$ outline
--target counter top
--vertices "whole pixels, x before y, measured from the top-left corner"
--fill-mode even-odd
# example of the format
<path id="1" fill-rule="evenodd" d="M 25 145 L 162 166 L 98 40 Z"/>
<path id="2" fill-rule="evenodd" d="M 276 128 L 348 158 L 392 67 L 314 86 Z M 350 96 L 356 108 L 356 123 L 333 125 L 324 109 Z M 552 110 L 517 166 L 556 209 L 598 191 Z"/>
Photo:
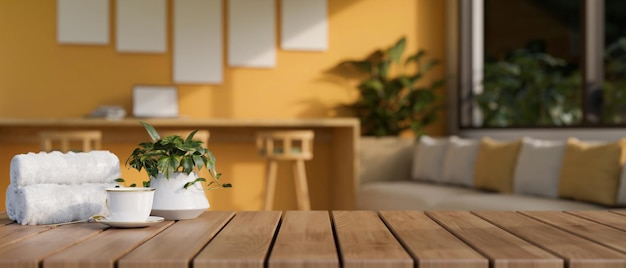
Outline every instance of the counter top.
<path id="1" fill-rule="evenodd" d="M 227 127 L 244 127 L 248 126 L 259 127 L 270 127 L 274 126 L 289 127 L 326 127 L 345 126 L 352 127 L 360 125 L 358 119 L 354 118 L 296 118 L 274 119 L 223 118 L 127 118 L 119 120 L 110 120 L 102 118 L 0 118 L 0 127 L 7 126 L 23 126 L 27 127 L 34 126 L 114 126 L 140 126 L 137 122 L 142 121 L 147 122 L 154 126 L 175 127 L 210 126 L 218 127 L 222 126 Z"/>
<path id="2" fill-rule="evenodd" d="M 37 151 L 39 144 L 39 132 L 47 130 L 100 130 L 102 134 L 102 148 L 120 155 L 126 155 L 131 152 L 137 143 L 147 139 L 146 132 L 138 121 L 144 121 L 152 125 L 160 131 L 187 131 L 193 129 L 205 129 L 210 131 L 211 150 L 220 155 L 220 167 L 231 176 L 245 178 L 252 181 L 262 181 L 264 173 L 248 168 L 262 158 L 258 157 L 255 147 L 255 133 L 262 130 L 285 129 L 310 129 L 315 131 L 315 144 L 316 148 L 314 160 L 307 163 L 308 177 L 317 178 L 310 183 L 311 195 L 315 195 L 317 199 L 313 204 L 314 208 L 333 209 L 350 209 L 354 207 L 355 189 L 357 185 L 358 163 L 357 159 L 360 128 L 358 118 L 311 118 L 289 119 L 216 118 L 127 118 L 120 120 L 109 120 L 102 118 L 0 118 L 0 173 L 9 174 L 11 157 L 16 154 Z M 252 195 L 249 189 L 233 190 L 231 196 L 222 197 L 232 204 L 234 196 L 261 196 L 263 189 L 261 184 L 254 189 L 260 189 Z M 8 178 L 0 181 L 0 189 L 5 189 L 8 185 Z M 122 170 L 122 176 L 134 176 L 126 170 Z M 0 192 L 0 208 L 5 197 Z M 291 187 L 279 191 L 293 191 Z"/>

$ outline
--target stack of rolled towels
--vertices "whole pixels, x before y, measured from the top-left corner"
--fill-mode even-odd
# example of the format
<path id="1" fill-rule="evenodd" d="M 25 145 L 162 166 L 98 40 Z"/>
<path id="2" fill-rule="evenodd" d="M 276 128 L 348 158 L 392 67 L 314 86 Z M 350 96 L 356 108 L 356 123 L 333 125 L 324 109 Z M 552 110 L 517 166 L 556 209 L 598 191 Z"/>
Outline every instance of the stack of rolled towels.
<path id="1" fill-rule="evenodd" d="M 120 162 L 118 157 L 108 151 L 74 152 L 63 153 L 55 151 L 49 153 L 43 152 L 14 155 L 10 165 L 10 183 L 7 189 L 6 200 L 6 205 L 8 217 L 22 225 L 55 224 L 89 219 L 92 215 L 107 215 L 105 188 L 115 186 L 115 179 L 120 177 Z"/>

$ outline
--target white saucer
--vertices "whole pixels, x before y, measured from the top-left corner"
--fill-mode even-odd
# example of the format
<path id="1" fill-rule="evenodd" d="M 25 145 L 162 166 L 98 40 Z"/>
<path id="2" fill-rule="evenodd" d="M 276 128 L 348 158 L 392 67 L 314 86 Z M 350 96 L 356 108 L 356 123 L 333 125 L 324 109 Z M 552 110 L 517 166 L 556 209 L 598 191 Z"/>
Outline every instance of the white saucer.
<path id="1" fill-rule="evenodd" d="M 163 217 L 154 216 L 150 216 L 146 221 L 134 222 L 125 222 L 115 221 L 107 218 L 97 219 L 96 221 L 103 224 L 113 227 L 122 228 L 136 228 L 145 227 L 164 221 Z"/>

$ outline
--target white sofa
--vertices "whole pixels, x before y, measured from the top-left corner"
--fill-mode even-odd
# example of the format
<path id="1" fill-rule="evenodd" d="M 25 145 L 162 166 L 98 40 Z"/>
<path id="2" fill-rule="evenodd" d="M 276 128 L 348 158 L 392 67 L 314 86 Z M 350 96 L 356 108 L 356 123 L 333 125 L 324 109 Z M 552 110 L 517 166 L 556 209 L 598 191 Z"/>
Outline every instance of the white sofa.
<path id="1" fill-rule="evenodd" d="M 434 139 L 428 137 L 417 142 L 410 139 L 384 138 L 368 138 L 361 138 L 359 155 L 360 169 L 356 197 L 357 209 L 378 210 L 577 210 L 604 209 L 617 206 L 622 207 L 626 204 L 626 183 L 617 182 L 612 191 L 611 198 L 616 199 L 615 204 L 608 205 L 574 194 L 574 198 L 569 198 L 559 182 L 565 157 L 564 151 L 570 141 L 556 141 L 562 149 L 549 151 L 529 150 L 527 142 L 545 142 L 526 138 L 520 140 L 515 162 L 515 171 L 512 175 L 513 185 L 510 191 L 485 190 L 474 183 L 478 153 L 482 148 L 482 139 L 465 139 L 450 137 Z M 456 145 L 465 143 L 473 145 L 473 150 L 455 150 L 450 143 L 453 139 Z M 619 172 L 613 169 L 611 177 L 619 181 L 626 178 L 620 166 Z M 425 140 L 433 144 L 444 142 L 446 146 L 424 146 Z"/>

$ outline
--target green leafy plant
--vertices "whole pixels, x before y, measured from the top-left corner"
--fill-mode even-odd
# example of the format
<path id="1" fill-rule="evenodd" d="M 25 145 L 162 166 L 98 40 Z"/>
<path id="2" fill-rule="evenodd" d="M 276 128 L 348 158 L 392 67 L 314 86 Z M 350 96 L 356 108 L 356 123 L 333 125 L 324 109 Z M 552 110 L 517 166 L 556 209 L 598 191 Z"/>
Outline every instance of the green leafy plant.
<path id="1" fill-rule="evenodd" d="M 481 93 L 474 96 L 475 100 L 482 112 L 483 126 L 492 127 L 523 126 L 546 126 L 569 125 L 579 122 L 582 117 L 580 98 L 580 74 L 576 71 L 568 71 L 565 60 L 554 57 L 546 53 L 525 48 L 514 51 L 501 60 L 486 62 L 484 66 L 484 78 L 482 82 L 483 88 Z"/>
<path id="2" fill-rule="evenodd" d="M 442 108 L 438 101 L 436 90 L 442 87 L 445 82 L 445 78 L 437 79 L 431 83 L 420 83 L 428 71 L 440 63 L 436 59 L 425 60 L 426 52 L 421 50 L 403 60 L 402 59 L 406 45 L 406 38 L 402 37 L 395 44 L 388 48 L 376 50 L 363 60 L 350 60 L 341 62 L 338 67 L 351 67 L 357 70 L 361 75 L 365 74 L 366 78 L 358 84 L 359 96 L 357 102 L 345 106 L 355 113 L 361 123 L 362 136 L 396 136 L 406 130 L 412 130 L 416 137 L 423 135 L 423 128 L 435 121 L 437 109 Z M 393 71 L 398 74 L 394 76 L 390 75 Z"/>
<path id="3" fill-rule="evenodd" d="M 126 161 L 126 165 L 136 169 L 137 171 L 145 170 L 150 178 L 156 178 L 159 173 L 162 173 L 168 180 L 173 172 L 182 172 L 188 175 L 195 170 L 207 169 L 212 179 L 207 185 L 208 189 L 229 188 L 233 186 L 228 183 L 219 183 L 221 173 L 217 173 L 215 167 L 215 157 L 208 149 L 203 147 L 203 142 L 198 140 L 192 140 L 197 130 L 192 131 L 185 139 L 177 135 L 170 135 L 165 137 L 161 137 L 155 128 L 149 124 L 144 122 L 140 122 L 153 141 L 140 143 Z M 183 188 L 187 188 L 197 182 L 207 182 L 206 178 L 198 178 L 193 181 L 187 183 Z M 149 186 L 149 181 L 143 183 L 145 187 Z"/>
<path id="4" fill-rule="evenodd" d="M 123 185 L 125 187 L 135 187 L 138 185 L 135 183 L 131 183 L 130 185 L 126 186 L 126 182 L 124 178 L 118 178 L 114 180 L 116 182 Z M 149 181 L 144 181 L 143 184 L 144 187 L 149 187 L 150 185 Z M 121 186 L 117 185 L 115 187 L 117 188 Z"/>

